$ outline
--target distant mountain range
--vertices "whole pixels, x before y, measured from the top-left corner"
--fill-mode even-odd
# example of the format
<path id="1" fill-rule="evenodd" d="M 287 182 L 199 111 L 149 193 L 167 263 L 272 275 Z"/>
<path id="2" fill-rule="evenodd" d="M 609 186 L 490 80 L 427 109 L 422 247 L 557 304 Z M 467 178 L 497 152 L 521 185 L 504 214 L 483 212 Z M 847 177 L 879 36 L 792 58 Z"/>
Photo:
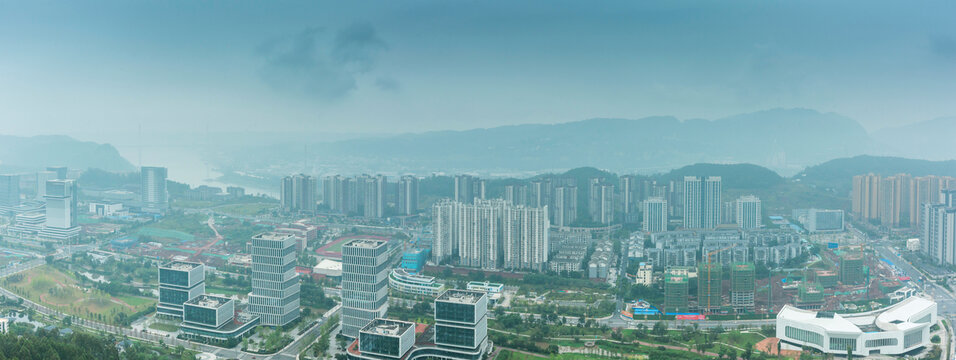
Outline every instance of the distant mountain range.
<path id="1" fill-rule="evenodd" d="M 109 171 L 131 171 L 136 169 L 133 165 L 119 154 L 117 150 L 111 145 L 79 141 L 67 136 L 43 136 L 23 137 L 0 135 L 0 171 L 7 172 L 18 172 L 35 171 L 50 166 L 66 166 L 70 168 L 79 169 L 97 168 Z"/>
<path id="2" fill-rule="evenodd" d="M 949 160 L 956 159 L 956 117 L 949 117 L 919 122 L 903 126 L 883 129 L 871 134 L 874 139 L 888 147 L 889 153 L 900 156 L 932 160 Z"/>
<path id="3" fill-rule="evenodd" d="M 807 166 L 836 158 L 880 151 L 880 147 L 856 121 L 836 114 L 804 109 L 776 109 L 712 120 L 681 120 L 671 117 L 653 117 L 636 120 L 616 119 L 595 119 L 559 124 L 519 125 L 461 131 L 442 131 L 316 144 L 313 151 L 327 158 L 342 157 L 412 169 L 421 168 L 450 171 L 491 170 L 560 170 L 583 166 L 592 166 L 617 172 L 656 173 L 695 163 L 753 163 L 792 175 Z"/>

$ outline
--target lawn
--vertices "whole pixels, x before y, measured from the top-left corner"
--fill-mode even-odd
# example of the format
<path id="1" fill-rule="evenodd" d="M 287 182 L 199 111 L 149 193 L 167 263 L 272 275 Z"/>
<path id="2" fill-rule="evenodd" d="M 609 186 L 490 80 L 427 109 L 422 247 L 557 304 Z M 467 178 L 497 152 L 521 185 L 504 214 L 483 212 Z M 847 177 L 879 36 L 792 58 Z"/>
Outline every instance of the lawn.
<path id="1" fill-rule="evenodd" d="M 155 305 L 156 299 L 131 296 L 112 297 L 108 294 L 102 291 L 90 288 L 82 288 L 77 285 L 77 280 L 70 274 L 65 273 L 53 267 L 45 265 L 22 273 L 13 275 L 3 279 L 2 283 L 5 288 L 17 294 L 30 300 L 72 315 L 109 323 L 115 323 L 118 317 L 127 317 L 135 313 L 147 310 Z"/>
<path id="2" fill-rule="evenodd" d="M 221 213 L 238 216 L 250 216 L 269 213 L 272 209 L 276 208 L 276 204 L 264 203 L 248 203 L 246 204 L 234 204 L 219 206 L 214 209 L 217 213 Z"/>
<path id="3" fill-rule="evenodd" d="M 156 322 L 152 323 L 148 326 L 149 328 L 161 331 L 170 332 L 174 332 L 178 330 L 179 330 L 179 326 L 172 324 Z"/>

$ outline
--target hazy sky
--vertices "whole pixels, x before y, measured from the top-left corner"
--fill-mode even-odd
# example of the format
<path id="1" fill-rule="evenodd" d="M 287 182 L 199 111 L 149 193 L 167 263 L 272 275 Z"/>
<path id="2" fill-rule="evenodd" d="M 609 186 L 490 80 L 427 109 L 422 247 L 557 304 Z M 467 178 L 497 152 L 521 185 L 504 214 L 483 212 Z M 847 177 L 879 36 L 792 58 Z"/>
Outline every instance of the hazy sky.
<path id="1" fill-rule="evenodd" d="M 596 117 L 637 118 L 654 115 L 713 118 L 777 107 L 803 107 L 836 112 L 855 118 L 870 130 L 956 114 L 956 3 L 952 1 L 698 1 L 563 2 L 559 1 L 331 1 L 0 1 L 0 133 L 23 135 L 66 133 L 88 138 L 103 133 L 154 129 L 365 132 L 381 133 L 483 127 L 511 124 L 564 122 Z"/>

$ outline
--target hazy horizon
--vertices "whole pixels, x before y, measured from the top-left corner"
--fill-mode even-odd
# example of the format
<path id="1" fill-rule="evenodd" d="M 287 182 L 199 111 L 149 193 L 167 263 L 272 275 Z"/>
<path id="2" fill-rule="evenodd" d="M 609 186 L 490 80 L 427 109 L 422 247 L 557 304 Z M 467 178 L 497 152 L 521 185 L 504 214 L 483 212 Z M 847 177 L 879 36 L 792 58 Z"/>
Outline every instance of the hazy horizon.
<path id="1" fill-rule="evenodd" d="M 203 3 L 181 2 L 105 2 L 79 4 L 55 1 L 36 3 L 0 2 L 0 43 L 6 51 L 0 62 L 0 133 L 12 135 L 63 134 L 101 142 L 106 134 L 185 132 L 256 131 L 319 134 L 384 134 L 480 128 L 533 123 L 560 123 L 595 118 L 641 118 L 660 115 L 688 119 L 712 119 L 775 108 L 806 108 L 845 115 L 861 123 L 868 131 L 956 115 L 956 104 L 948 99 L 956 90 L 956 27 L 950 19 L 956 4 L 942 1 L 921 3 L 921 8 L 892 2 L 821 2 L 775 3 L 743 1 L 724 3 L 657 2 L 609 2 L 600 7 L 571 2 L 526 3 L 482 2 L 349 3 L 294 2 L 277 9 L 257 2 Z"/>

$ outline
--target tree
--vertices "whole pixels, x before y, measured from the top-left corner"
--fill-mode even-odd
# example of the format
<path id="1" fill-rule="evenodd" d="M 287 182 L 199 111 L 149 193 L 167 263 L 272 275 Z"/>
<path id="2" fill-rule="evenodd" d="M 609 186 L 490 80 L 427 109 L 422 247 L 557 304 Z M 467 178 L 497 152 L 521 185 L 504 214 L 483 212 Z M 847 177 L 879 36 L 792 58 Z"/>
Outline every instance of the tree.
<path id="1" fill-rule="evenodd" d="M 51 255 L 47 255 L 45 258 L 45 260 L 46 264 L 51 265 L 53 263 L 54 259 L 55 258 Z"/>
<path id="2" fill-rule="evenodd" d="M 661 336 L 666 335 L 667 328 L 666 324 L 662 321 L 658 321 L 654 326 L 652 330 L 653 335 Z"/>

